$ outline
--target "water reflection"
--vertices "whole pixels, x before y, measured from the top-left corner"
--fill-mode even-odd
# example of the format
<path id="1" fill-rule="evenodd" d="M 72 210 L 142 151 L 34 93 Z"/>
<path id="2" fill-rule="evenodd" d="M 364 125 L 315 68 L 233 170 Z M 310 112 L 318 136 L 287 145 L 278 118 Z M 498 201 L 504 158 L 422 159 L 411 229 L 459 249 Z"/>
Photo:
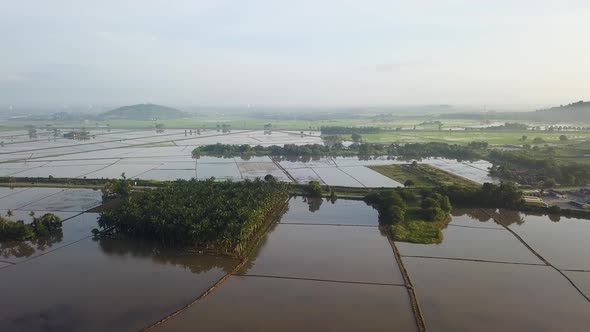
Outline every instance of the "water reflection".
<path id="1" fill-rule="evenodd" d="M 521 225 L 527 220 L 527 216 L 545 217 L 554 222 L 560 222 L 562 217 L 558 214 L 546 214 L 535 212 L 521 212 L 517 210 L 501 208 L 500 209 L 478 208 L 454 208 L 450 214 L 454 217 L 461 217 L 465 215 L 473 219 L 481 222 L 496 221 L 505 226 L 509 226 L 514 224 Z"/>
<path id="2" fill-rule="evenodd" d="M 226 273 L 229 273 L 237 263 L 237 260 L 229 259 L 226 257 L 220 257 L 200 254 L 160 247 L 155 243 L 147 241 L 136 241 L 107 238 L 93 238 L 97 241 L 102 252 L 108 256 L 139 258 L 150 258 L 152 262 L 164 265 L 171 265 L 185 268 L 189 270 L 193 273 L 200 274 L 208 271 L 214 268 L 220 269 Z"/>
<path id="3" fill-rule="evenodd" d="M 311 212 L 315 212 L 319 210 L 323 202 L 323 198 L 321 197 L 308 197 L 304 196 L 303 199 L 304 202 L 308 204 L 310 213 Z"/>
<path id="4" fill-rule="evenodd" d="M 471 218 L 472 219 L 482 222 L 487 222 L 491 219 L 490 215 L 481 209 L 478 208 L 472 209 L 456 208 L 452 208 L 451 215 L 454 217 L 459 217 L 466 216 Z"/>
<path id="5" fill-rule="evenodd" d="M 590 325 L 589 304 L 559 273 L 548 267 L 523 265 L 482 263 L 405 257 L 404 261 L 420 298 L 420 303 L 428 327 L 434 327 L 440 332 L 481 331 L 583 331 Z"/>
<path id="6" fill-rule="evenodd" d="M 417 331 L 407 292 L 403 287 L 380 286 L 359 284 L 320 282 L 314 281 L 243 277 L 233 276 L 212 294 L 174 318 L 157 327 L 155 331 L 244 331 L 275 331 L 288 332 L 311 331 L 337 331 L 341 332 L 364 331 L 386 331 L 390 330 L 403 331 Z"/>
<path id="7" fill-rule="evenodd" d="M 29 241 L 12 241 L 0 242 L 0 255 L 4 258 L 10 258 L 14 257 L 19 258 L 27 258 L 32 256 L 37 250 L 44 251 L 50 248 L 55 244 L 61 242 L 63 239 L 63 232 L 61 229 L 50 236 L 37 238 Z"/>
<path id="8" fill-rule="evenodd" d="M 499 223 L 505 226 L 509 226 L 513 224 L 521 225 L 525 222 L 525 218 L 523 216 L 519 211 L 510 209 L 506 209 L 500 208 L 502 209 L 481 209 L 483 210 Z"/>
<path id="9" fill-rule="evenodd" d="M 112 240 L 96 241 L 85 239 L 38 258 L 31 264 L 18 264 L 1 270 L 0 274 L 3 284 L 12 286 L 3 288 L 0 298 L 0 331 L 137 331 L 187 304 L 210 287 L 236 264 L 234 260 L 161 249 L 145 243 Z"/>

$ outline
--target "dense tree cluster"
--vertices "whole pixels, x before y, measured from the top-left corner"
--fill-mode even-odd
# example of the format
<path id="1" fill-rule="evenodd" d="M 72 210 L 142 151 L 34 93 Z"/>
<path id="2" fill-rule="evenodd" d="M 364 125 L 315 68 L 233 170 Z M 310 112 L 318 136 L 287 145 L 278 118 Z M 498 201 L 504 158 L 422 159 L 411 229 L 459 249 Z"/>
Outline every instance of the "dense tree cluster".
<path id="1" fill-rule="evenodd" d="M 34 217 L 32 223 L 26 224 L 21 220 L 13 221 L 0 217 L 0 241 L 22 241 L 31 240 L 40 237 L 45 237 L 56 233 L 60 233 L 62 228 L 62 220 L 57 216 L 51 213 L 47 213 L 39 217 Z"/>
<path id="2" fill-rule="evenodd" d="M 550 157 L 554 151 L 547 148 L 544 158 L 535 157 L 531 151 L 504 151 L 494 150 L 489 152 L 488 159 L 495 164 L 490 170 L 490 175 L 497 176 L 519 182 L 519 183 L 536 185 L 549 179 L 553 179 L 559 183 L 570 185 L 584 185 L 590 182 L 590 167 L 582 164 L 571 162 L 560 162 Z"/>
<path id="3" fill-rule="evenodd" d="M 365 196 L 364 201 L 379 211 L 379 221 L 382 227 L 394 240 L 418 243 L 440 243 L 442 239 L 442 230 L 450 220 L 451 204 L 501 208 L 507 207 L 512 208 L 521 206 L 522 200 L 522 193 L 514 183 L 502 183 L 498 185 L 487 183 L 480 187 L 466 186 L 443 186 L 432 189 L 421 189 L 419 199 L 411 190 L 399 188 L 391 190 L 372 192 Z"/>
<path id="4" fill-rule="evenodd" d="M 321 185 L 318 181 L 314 180 L 310 181 L 308 185 L 305 189 L 307 193 L 310 197 L 322 197 L 323 190 Z"/>
<path id="5" fill-rule="evenodd" d="M 142 238 L 156 241 L 167 246 L 207 249 L 233 255 L 240 255 L 254 235 L 265 222 L 288 197 L 287 185 L 276 181 L 250 180 L 239 182 L 216 182 L 211 179 L 206 181 L 189 180 L 191 181 L 178 180 L 160 188 L 134 193 L 120 206 L 110 211 L 104 212 L 99 219 L 99 227 L 113 231 L 113 233 L 134 238 Z"/>
<path id="6" fill-rule="evenodd" d="M 513 183 L 505 182 L 498 185 L 490 183 L 484 183 L 481 187 L 463 186 L 445 186 L 439 187 L 433 190 L 423 189 L 421 194 L 428 197 L 434 193 L 439 193 L 448 197 L 451 203 L 461 205 L 467 205 L 483 207 L 492 207 L 496 208 L 503 207 L 517 207 L 521 205 L 522 201 L 522 191 Z"/>
<path id="7" fill-rule="evenodd" d="M 442 228 L 450 221 L 449 214 L 452 208 L 448 197 L 434 192 L 424 193 L 420 204 L 417 204 L 417 197 L 412 191 L 400 189 L 393 190 L 373 192 L 365 196 L 364 201 L 375 208 L 379 213 L 379 221 L 383 229 L 392 236 L 394 240 L 418 243 L 438 243 L 442 241 Z"/>
<path id="8" fill-rule="evenodd" d="M 124 178 L 122 179 L 113 179 L 106 182 L 102 189 L 102 197 L 104 201 L 117 198 L 123 197 L 127 197 L 131 192 L 131 184 L 129 180 Z"/>

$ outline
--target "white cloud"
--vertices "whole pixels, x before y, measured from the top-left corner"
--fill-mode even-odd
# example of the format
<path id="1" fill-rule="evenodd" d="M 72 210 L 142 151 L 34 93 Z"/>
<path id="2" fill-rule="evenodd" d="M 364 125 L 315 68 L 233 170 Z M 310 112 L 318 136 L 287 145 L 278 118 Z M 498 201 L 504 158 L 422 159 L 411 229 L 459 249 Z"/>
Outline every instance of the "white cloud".
<path id="1" fill-rule="evenodd" d="M 72 0 L 40 1 L 23 0 L 8 2 L 0 13 L 0 53 L 3 59 L 0 63 L 0 99 L 10 102 L 106 102 L 123 103 L 146 99 L 177 104 L 329 105 L 410 103 L 415 104 L 454 103 L 466 104 L 560 103 L 589 98 L 590 66 L 586 65 L 590 47 L 585 41 L 590 33 L 590 5 L 582 1 L 509 1 L 505 0 L 399 1 L 306 0 L 296 1 L 277 0 L 231 1 L 105 1 L 90 3 Z"/>

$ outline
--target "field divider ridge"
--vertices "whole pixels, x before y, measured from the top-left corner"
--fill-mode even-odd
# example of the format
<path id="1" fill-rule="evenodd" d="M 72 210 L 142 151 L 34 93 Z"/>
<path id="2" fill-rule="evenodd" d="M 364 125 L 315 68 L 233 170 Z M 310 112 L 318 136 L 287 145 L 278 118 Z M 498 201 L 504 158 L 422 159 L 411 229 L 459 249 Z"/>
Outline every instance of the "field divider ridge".
<path id="1" fill-rule="evenodd" d="M 495 221 L 502 226 L 507 230 L 514 236 L 527 248 L 534 254 L 542 261 L 547 265 L 551 267 L 563 276 L 578 292 L 581 295 L 590 303 L 590 297 L 585 294 L 564 272 L 556 267 L 548 261 L 536 251 L 521 237 L 514 231 L 507 226 L 503 224 L 492 215 L 483 209 L 481 210 L 488 215 Z"/>
<path id="2" fill-rule="evenodd" d="M 418 330 L 421 332 L 426 332 L 427 329 L 424 317 L 416 294 L 415 289 L 408 272 L 403 262 L 402 257 L 394 241 L 388 236 L 387 238 L 392 248 L 394 255 L 403 278 L 408 292 L 413 313 L 417 326 Z"/>
<path id="3" fill-rule="evenodd" d="M 447 260 L 463 261 L 470 262 L 489 263 L 498 264 L 521 265 L 534 266 L 549 266 L 546 264 L 533 263 L 517 262 L 500 261 L 490 260 L 481 259 L 469 258 L 445 257 L 439 256 L 413 255 L 401 255 L 401 257 L 414 258 L 434 259 Z"/>
<path id="4" fill-rule="evenodd" d="M 253 274 L 233 274 L 231 275 L 243 277 L 266 278 L 276 279 L 297 280 L 305 281 L 326 282 L 332 283 L 353 284 L 366 285 L 385 286 L 389 286 L 406 287 L 406 284 L 391 283 L 371 282 L 358 281 L 342 280 L 331 279 L 315 278 L 299 277 L 289 276 L 267 275 Z"/>

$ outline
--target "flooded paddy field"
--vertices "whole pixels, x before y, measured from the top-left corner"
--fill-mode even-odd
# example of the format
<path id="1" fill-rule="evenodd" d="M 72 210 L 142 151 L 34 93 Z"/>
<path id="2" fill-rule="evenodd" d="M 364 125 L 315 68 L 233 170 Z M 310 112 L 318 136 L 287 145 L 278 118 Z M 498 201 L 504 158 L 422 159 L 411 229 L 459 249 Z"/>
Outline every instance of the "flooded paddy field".
<path id="1" fill-rule="evenodd" d="M 573 331 L 586 329 L 590 322 L 590 303 L 576 291 L 566 279 L 550 267 L 544 266 L 518 265 L 419 258 L 403 258 L 414 284 L 429 331 Z"/>
<path id="2" fill-rule="evenodd" d="M 242 267 L 235 271 L 238 260 L 201 255 L 164 248 L 146 242 L 91 238 L 91 230 L 97 226 L 98 215 L 87 210 L 100 204 L 100 191 L 80 189 L 41 188 L 0 188 L 0 211 L 14 210 L 14 216 L 30 222 L 29 211 L 53 211 L 64 218 L 62 235 L 41 240 L 21 242 L 0 242 L 0 280 L 5 285 L 0 298 L 0 331 L 88 330 L 93 331 L 135 331 L 149 326 L 175 312 L 175 316 L 156 326 L 159 330 L 177 331 L 198 328 L 209 331 L 306 330 L 379 331 L 383 330 L 418 331 L 418 320 L 423 319 L 429 331 L 524 331 L 582 330 L 590 324 L 590 301 L 581 294 L 590 295 L 590 275 L 584 242 L 590 221 L 572 218 L 551 219 L 547 216 L 533 216 L 505 210 L 454 209 L 442 243 L 426 245 L 394 242 L 415 291 L 422 315 L 416 315 L 403 273 L 389 241 L 379 230 L 377 212 L 361 201 L 339 199 L 333 203 L 327 200 L 291 197 L 288 210 L 263 238 Z M 206 296 L 186 307 L 229 273 L 229 278 Z"/>
<path id="3" fill-rule="evenodd" d="M 0 193 L 0 209 L 19 211 L 45 211 L 68 212 L 82 212 L 92 208 L 101 204 L 101 192 L 97 190 L 85 189 L 75 189 L 53 188 L 33 187 L 35 188 L 14 188 L 16 189 L 4 188 Z M 2 196 L 1 192 L 7 193 Z"/>
<path id="4" fill-rule="evenodd" d="M 380 233 L 378 228 L 374 227 L 298 224 L 279 224 L 270 232 L 266 241 L 253 258 L 239 273 L 246 275 L 277 277 L 315 279 L 386 284 L 403 284 L 403 278 L 395 262 L 392 250 L 388 242 Z"/>
<path id="5" fill-rule="evenodd" d="M 551 223 L 547 216 L 542 217 L 526 216 L 514 211 L 486 211 L 479 209 L 454 209 L 452 221 L 443 232 L 445 240 L 439 245 L 422 245 L 396 242 L 407 270 L 414 284 L 428 328 L 433 331 L 545 331 L 585 329 L 590 322 L 590 302 L 587 297 L 590 278 L 590 273 L 559 270 L 561 266 L 584 266 L 573 262 L 587 261 L 586 253 L 577 242 L 571 245 L 568 240 L 554 234 L 561 233 L 584 232 L 585 227 L 590 225 L 590 220 L 578 220 L 579 224 Z M 526 242 L 522 242 L 495 220 L 512 221 L 510 228 L 516 228 L 519 234 Z M 546 246 L 562 249 L 571 255 L 567 261 L 560 255 L 549 250 Z M 539 241 L 544 236 L 546 241 Z"/>
<path id="6" fill-rule="evenodd" d="M 587 271 L 565 271 L 565 273 L 577 286 L 587 297 L 590 297 L 590 273 Z"/>
<path id="7" fill-rule="evenodd" d="M 363 201 L 357 200 L 336 200 L 337 204 L 333 204 L 322 199 L 317 198 L 291 197 L 289 207 L 289 213 L 280 220 L 280 224 L 307 224 L 330 225 L 355 225 L 378 226 L 378 214 L 376 210 L 367 207 Z"/>
<path id="8" fill-rule="evenodd" d="M 339 200 L 334 204 L 327 202 L 314 207 L 301 197 L 291 197 L 289 204 L 289 210 L 266 236 L 245 265 L 216 290 L 173 318 L 158 326 L 158 330 L 174 331 L 185 330 L 197 325 L 208 331 L 253 331 L 266 330 L 299 331 L 303 330 L 384 331 L 393 328 L 402 331 L 418 331 L 407 289 L 388 240 L 378 229 L 376 212 L 363 202 Z"/>
<path id="9" fill-rule="evenodd" d="M 417 331 L 405 289 L 401 287 L 360 284 L 334 283 L 310 280 L 296 280 L 232 276 L 221 288 L 185 312 L 157 327 L 156 331 L 190 331 L 196 326 L 207 331 L 375 331 Z"/>
<path id="10" fill-rule="evenodd" d="M 292 160 L 286 159 L 273 160 L 269 157 L 221 158 L 200 156 L 197 160 L 191 158 L 191 151 L 197 146 L 220 143 L 227 144 L 274 145 L 323 143 L 318 134 L 301 136 L 298 132 L 275 131 L 268 135 L 261 131 L 251 131 L 239 130 L 228 133 L 222 133 L 212 130 L 205 131 L 198 135 L 185 134 L 184 130 L 174 129 L 161 133 L 145 130 L 123 130 L 108 132 L 101 130 L 90 130 L 92 140 L 76 141 L 60 137 L 53 139 L 16 139 L 8 142 L 0 152 L 0 177 L 41 177 L 98 179 L 109 178 L 119 178 L 124 173 L 127 178 L 164 181 L 195 178 L 206 179 L 211 177 L 234 180 L 252 179 L 270 174 L 282 181 L 289 182 L 295 181 L 303 183 L 316 180 L 323 184 L 354 187 L 398 187 L 403 185 L 365 166 L 407 163 L 412 161 L 400 161 L 390 157 L 327 157 Z M 420 161 L 479 183 L 497 181 L 487 175 L 490 164 L 484 161 L 468 162 L 436 158 L 428 158 Z"/>
<path id="11" fill-rule="evenodd" d="M 444 241 L 437 245 L 428 245 L 409 243 L 396 243 L 402 255 L 409 257 L 428 257 L 458 259 L 479 260 L 544 265 L 539 259 L 523 245 L 508 231 L 502 230 L 462 227 L 454 227 L 451 225 L 443 230 Z"/>
<path id="12" fill-rule="evenodd" d="M 15 209 L 10 219 L 31 222 L 30 210 L 39 216 L 48 210 L 64 219 L 61 234 L 29 241 L 18 242 L 8 241 L 0 242 L 0 280 L 4 286 L 0 300 L 0 331 L 135 331 L 179 308 L 192 300 L 193 293 L 202 293 L 237 264 L 237 260 L 199 255 L 163 248 L 145 242 L 102 239 L 94 240 L 91 235 L 91 230 L 97 227 L 98 214 L 84 211 L 101 203 L 100 191 L 81 189 L 39 188 L 0 188 L 0 209 L 5 217 L 8 209 Z"/>
<path id="13" fill-rule="evenodd" d="M 553 265 L 562 270 L 567 270 L 590 271 L 590 259 L 588 247 L 588 241 L 590 238 L 590 220 L 575 218 L 528 215 L 521 213 L 506 213 L 503 211 L 499 211 L 498 221 L 508 227 L 521 237 L 536 251 Z"/>
<path id="14" fill-rule="evenodd" d="M 180 253 L 168 252 L 152 247 L 121 241 L 99 242 L 86 238 L 43 256 L 0 269 L 0 278 L 4 284 L 13 285 L 9 289 L 5 289 L 1 298 L 0 329 L 4 331 L 72 331 L 76 330 L 93 331 L 135 331 L 190 302 L 193 293 L 203 292 L 232 267 L 235 262 L 211 257 L 185 257 Z"/>

